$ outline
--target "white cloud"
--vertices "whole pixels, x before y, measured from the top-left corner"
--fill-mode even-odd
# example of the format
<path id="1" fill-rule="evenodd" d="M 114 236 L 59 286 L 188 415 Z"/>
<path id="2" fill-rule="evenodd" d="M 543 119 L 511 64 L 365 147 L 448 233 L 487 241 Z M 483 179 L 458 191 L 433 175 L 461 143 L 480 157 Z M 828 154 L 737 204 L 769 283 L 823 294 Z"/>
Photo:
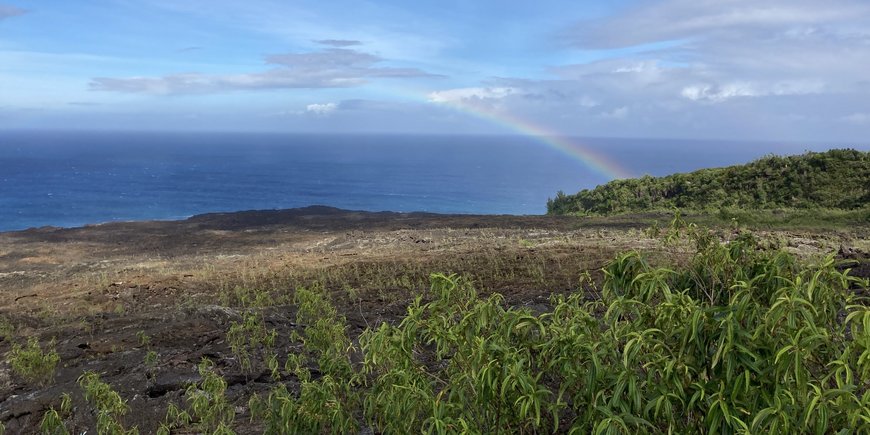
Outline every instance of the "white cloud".
<path id="1" fill-rule="evenodd" d="M 337 103 L 333 103 L 326 103 L 318 104 L 320 103 L 310 104 L 306 106 L 306 111 L 309 113 L 320 116 L 324 116 L 329 114 L 335 111 L 338 107 Z"/>
<path id="2" fill-rule="evenodd" d="M 694 101 L 703 101 L 720 102 L 737 97 L 750 97 L 759 95 L 750 84 L 743 83 L 735 83 L 721 87 L 706 85 L 698 85 L 685 87 L 681 92 L 682 96 Z"/>
<path id="3" fill-rule="evenodd" d="M 685 98 L 695 101 L 706 101 L 716 103 L 723 102 L 730 99 L 741 97 L 783 96 L 794 95 L 803 95 L 821 93 L 824 89 L 824 84 L 816 82 L 781 82 L 768 85 L 755 84 L 746 82 L 736 82 L 720 86 L 712 85 L 695 85 L 684 87 L 680 94 Z"/>
<path id="4" fill-rule="evenodd" d="M 480 100 L 495 100 L 504 98 L 513 95 L 518 95 L 522 93 L 520 89 L 512 87 L 470 87 L 466 88 L 459 88 L 432 92 L 427 95 L 428 101 L 438 103 L 450 103 L 473 99 Z"/>
<path id="5" fill-rule="evenodd" d="M 808 0 L 651 0 L 618 10 L 612 15 L 578 24 L 564 34 L 568 43 L 579 49 L 631 48 L 624 55 L 614 52 L 615 58 L 588 64 L 559 66 L 551 69 L 560 79 L 582 81 L 601 90 L 595 97 L 604 102 L 619 97 L 641 100 L 654 99 L 660 101 L 676 98 L 680 100 L 714 103 L 751 98 L 757 102 L 769 97 L 826 95 L 831 98 L 870 93 L 865 71 L 870 70 L 870 36 L 866 24 L 870 19 L 870 3 L 865 0 L 832 0 L 824 2 Z"/>
<path id="6" fill-rule="evenodd" d="M 638 62 L 631 63 L 616 67 L 613 71 L 615 73 L 634 73 L 657 72 L 661 70 L 655 61 L 640 61 Z"/>
<path id="7" fill-rule="evenodd" d="M 153 77 L 126 77 L 120 78 L 102 77 L 92 78 L 90 85 L 91 90 L 165 95 L 172 94 L 212 93 L 236 90 L 312 88 L 338 88 L 358 86 L 367 83 L 369 79 L 380 78 L 439 77 L 415 68 L 401 68 L 376 66 L 384 59 L 372 54 L 343 48 L 332 48 L 317 52 L 277 54 L 266 57 L 266 63 L 276 66 L 266 71 L 231 75 L 211 75 L 196 73 L 184 73 Z"/>

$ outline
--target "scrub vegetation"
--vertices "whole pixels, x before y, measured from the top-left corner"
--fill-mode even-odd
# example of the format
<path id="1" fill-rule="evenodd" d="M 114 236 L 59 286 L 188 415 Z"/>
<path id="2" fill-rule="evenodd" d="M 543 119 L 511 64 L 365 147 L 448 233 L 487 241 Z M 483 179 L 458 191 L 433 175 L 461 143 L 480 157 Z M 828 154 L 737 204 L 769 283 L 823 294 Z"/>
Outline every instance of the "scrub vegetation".
<path id="1" fill-rule="evenodd" d="M 523 433 L 555 432 L 608 434 L 627 433 L 827 433 L 841 430 L 870 431 L 870 308 L 851 289 L 868 285 L 837 269 L 832 256 L 812 265 L 803 265 L 786 252 L 758 250 L 752 234 L 743 234 L 726 244 L 714 240 L 709 232 L 690 225 L 685 231 L 698 249 L 687 264 L 673 268 L 651 267 L 639 252 L 622 253 L 605 267 L 602 287 L 591 286 L 592 298 L 580 293 L 553 297 L 550 310 L 539 314 L 522 307 L 507 307 L 499 293 L 482 298 L 466 280 L 454 275 L 432 274 L 430 291 L 417 297 L 400 321 L 364 331 L 355 347 L 345 335 L 343 321 L 321 294 L 300 290 L 309 326 L 304 330 L 305 354 L 292 356 L 294 371 L 302 382 L 298 395 L 279 385 L 266 399 L 252 399 L 253 416 L 266 422 L 266 433 L 353 433 L 365 425 L 384 433 Z M 319 377 L 313 378 L 308 364 L 313 362 Z M 674 227 L 667 236 L 675 241 Z M 351 363 L 357 354 L 362 363 Z"/>
<path id="2" fill-rule="evenodd" d="M 745 165 L 708 169 L 659 177 L 646 176 L 634 179 L 617 180 L 570 195 L 560 192 L 547 203 L 548 214 L 605 215 L 625 213 L 680 209 L 686 212 L 704 212 L 725 215 L 731 214 L 742 215 L 761 210 L 776 210 L 782 215 L 809 209 L 840 215 L 847 211 L 852 220 L 867 223 L 870 219 L 870 153 L 847 149 L 813 152 L 795 156 L 768 156 Z"/>
<path id="3" fill-rule="evenodd" d="M 42 385 L 50 383 L 54 375 L 56 367 L 60 359 L 55 349 L 55 343 L 53 340 L 44 347 L 40 345 L 39 340 L 35 337 L 30 337 L 25 345 L 21 345 L 13 342 L 11 351 L 5 356 L 14 373 L 30 382 Z"/>
<path id="4" fill-rule="evenodd" d="M 554 294 L 544 306 L 510 305 L 500 293 L 480 294 L 471 281 L 454 274 L 431 274 L 429 288 L 417 294 L 401 316 L 353 334 L 346 317 L 337 310 L 330 292 L 320 286 L 296 288 L 287 298 L 274 298 L 266 292 L 237 288 L 223 296 L 245 311 L 227 326 L 225 337 L 245 378 L 269 377 L 272 387 L 234 404 L 227 397 L 228 384 L 219 365 L 205 358 L 199 363 L 197 380 L 188 383 L 181 402 L 170 404 L 158 433 L 358 433 L 364 429 L 380 433 L 558 433 L 581 434 L 678 433 L 861 433 L 870 431 L 870 308 L 866 300 L 867 279 L 853 277 L 831 254 L 806 262 L 783 250 L 765 248 L 751 232 L 737 231 L 722 240 L 721 233 L 688 223 L 677 215 L 669 227 L 648 229 L 669 249 L 692 251 L 682 260 L 654 266 L 646 255 L 635 250 L 618 254 L 600 270 L 600 280 L 584 273 L 575 292 Z M 129 404 L 94 372 L 87 372 L 78 379 L 88 406 L 72 409 L 69 394 L 43 415 L 41 428 L 44 433 L 69 433 L 67 425 L 77 411 L 95 414 L 98 433 L 129 434 L 138 431 L 123 424 Z M 296 313 L 287 321 L 295 327 L 290 332 L 267 326 L 275 312 Z M 137 344 L 150 350 L 151 338 L 140 331 Z"/>

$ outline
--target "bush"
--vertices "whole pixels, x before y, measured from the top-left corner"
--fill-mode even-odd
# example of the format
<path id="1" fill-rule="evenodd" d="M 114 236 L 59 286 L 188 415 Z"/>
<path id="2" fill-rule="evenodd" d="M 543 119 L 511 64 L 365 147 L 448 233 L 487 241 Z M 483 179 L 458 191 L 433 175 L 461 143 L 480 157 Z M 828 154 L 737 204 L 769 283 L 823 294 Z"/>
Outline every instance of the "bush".
<path id="1" fill-rule="evenodd" d="M 51 407 L 44 415 L 39 427 L 44 435 L 68 435 L 69 432 L 64 424 L 64 419 L 70 415 L 72 407 L 71 398 L 68 393 L 64 393 L 61 398 L 60 410 Z"/>
<path id="2" fill-rule="evenodd" d="M 252 418 L 258 418 L 266 424 L 266 434 L 303 433 L 353 433 L 357 427 L 357 422 L 354 414 L 359 405 L 358 391 L 359 379 L 351 363 L 349 355 L 357 351 L 346 334 L 345 319 L 338 314 L 322 290 L 298 288 L 294 300 L 298 307 L 297 323 L 305 326 L 303 334 L 293 337 L 302 343 L 303 353 L 288 355 L 285 369 L 295 375 L 300 381 L 299 394 L 295 395 L 281 385 L 271 391 L 264 400 L 255 395 L 249 402 Z M 308 365 L 313 363 L 317 364 L 319 379 L 312 379 L 312 371 Z"/>
<path id="3" fill-rule="evenodd" d="M 10 341 L 14 338 L 15 330 L 15 326 L 4 316 L 0 316 L 0 338 L 6 341 Z"/>
<path id="4" fill-rule="evenodd" d="M 323 296 L 307 291 L 297 293 L 306 350 L 316 356 L 290 358 L 303 386 L 298 396 L 279 386 L 267 399 L 252 399 L 253 414 L 266 420 L 269 434 L 293 431 L 350 433 L 363 424 L 385 433 L 499 433 L 563 432 L 572 433 L 828 433 L 841 431 L 870 432 L 870 308 L 849 287 L 867 287 L 867 283 L 840 271 L 832 256 L 814 265 L 801 265 L 789 253 L 759 251 L 752 235 L 744 234 L 725 244 L 697 227 L 674 225 L 667 238 L 691 236 L 698 253 L 684 266 L 671 269 L 651 267 L 641 253 L 623 253 L 605 267 L 599 298 L 589 301 L 584 293 L 552 298 L 552 311 L 537 315 L 524 308 L 507 308 L 500 294 L 480 298 L 468 282 L 454 275 L 432 274 L 430 293 L 417 298 L 399 324 L 386 324 L 363 332 L 358 349 L 345 338 L 343 322 Z M 316 361 L 321 377 L 313 381 L 306 361 Z M 361 353 L 361 365 L 348 363 L 354 353 Z"/>
<path id="5" fill-rule="evenodd" d="M 170 404 L 165 421 L 158 430 L 159 435 L 169 435 L 173 430 L 182 429 L 196 428 L 198 433 L 217 435 L 229 435 L 234 434 L 231 427 L 235 417 L 235 411 L 225 396 L 227 385 L 226 381 L 215 371 L 214 363 L 207 358 L 203 358 L 198 366 L 198 371 L 201 377 L 200 382 L 189 384 L 184 395 L 189 405 L 188 411 L 180 409 L 174 404 Z"/>
<path id="6" fill-rule="evenodd" d="M 55 350 L 55 344 L 54 339 L 50 342 L 44 351 L 40 345 L 37 337 L 31 337 L 25 346 L 22 346 L 17 343 L 13 343 L 11 351 L 7 353 L 6 357 L 15 373 L 30 382 L 46 385 L 53 380 L 56 367 L 59 360 L 59 356 Z"/>
<path id="7" fill-rule="evenodd" d="M 126 402 L 110 385 L 102 381 L 97 373 L 87 372 L 79 377 L 78 382 L 86 399 L 96 412 L 97 426 L 97 433 L 108 435 L 138 435 L 138 429 L 134 427 L 130 429 L 125 429 L 120 420 L 130 410 Z"/>

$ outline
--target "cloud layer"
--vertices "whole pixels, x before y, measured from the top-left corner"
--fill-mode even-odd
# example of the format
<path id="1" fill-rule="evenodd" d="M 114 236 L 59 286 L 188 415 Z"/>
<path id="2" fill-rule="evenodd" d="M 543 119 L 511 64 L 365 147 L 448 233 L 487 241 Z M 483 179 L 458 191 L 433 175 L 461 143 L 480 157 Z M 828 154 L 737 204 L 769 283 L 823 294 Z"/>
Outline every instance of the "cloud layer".
<path id="1" fill-rule="evenodd" d="M 561 135 L 827 140 L 840 137 L 856 141 L 870 137 L 870 3 L 866 0 L 635 0 L 616 2 L 500 2 L 485 0 L 464 4 L 461 11 L 433 3 L 371 2 L 355 5 L 351 15 L 343 2 L 249 0 L 243 3 L 226 0 L 144 0 L 113 7 L 55 1 L 48 13 L 27 13 L 17 7 L 0 5 L 3 35 L 0 45 L 0 92 L 6 121 L 0 127 L 28 125 L 26 119 L 41 119 L 44 125 L 107 125 L 102 119 L 127 115 L 130 124 L 192 128 L 185 119 L 198 118 L 201 127 L 320 131 L 390 131 L 508 133 L 515 119 Z M 69 15 L 78 19 L 58 26 L 59 20 Z M 50 123 L 47 113 L 68 121 Z M 94 102 L 92 106 L 69 102 Z"/>
<path id="2" fill-rule="evenodd" d="M 765 39 L 787 36 L 799 37 L 811 35 L 822 27 L 835 25 L 858 30 L 862 27 L 860 19 L 870 13 L 870 4 L 859 0 L 831 0 L 823 2 L 815 0 L 656 0 L 636 4 L 622 12 L 603 19 L 580 23 L 564 35 L 568 41 L 578 47 L 591 48 L 620 48 L 673 40 L 711 40 L 743 39 L 750 37 Z"/>
<path id="3" fill-rule="evenodd" d="M 870 66 L 870 30 L 865 26 L 870 20 L 870 3 L 862 0 L 834 0 L 823 2 L 811 0 L 769 0 L 761 2 L 752 0 L 661 0 L 653 2 L 645 2 L 633 8 L 599 21 L 581 24 L 565 34 L 567 39 L 576 48 L 588 49 L 637 47 L 643 50 L 633 56 L 681 67 L 683 75 L 696 81 L 692 86 L 711 89 L 713 94 L 787 95 L 816 93 L 825 88 L 833 92 L 849 90 L 864 81 L 864 73 Z"/>
<path id="4" fill-rule="evenodd" d="M 240 74 L 214 75 L 194 73 L 184 73 L 153 77 L 125 77 L 121 78 L 103 77 L 94 78 L 89 85 L 91 90 L 165 95 L 214 93 L 237 90 L 315 88 L 342 88 L 360 86 L 375 78 L 417 78 L 438 76 L 415 68 L 398 68 L 377 66 L 385 60 L 372 54 L 346 48 L 332 48 L 321 51 L 304 53 L 289 53 L 266 56 L 266 63 L 274 67 L 265 71 Z"/>
<path id="5" fill-rule="evenodd" d="M 501 108 L 562 127 L 570 126 L 579 132 L 613 134 L 614 122 L 624 126 L 617 134 L 663 135 L 674 134 L 727 136 L 831 137 L 837 125 L 866 126 L 866 102 L 870 95 L 870 84 L 864 71 L 870 71 L 870 4 L 862 0 L 833 0 L 828 3 L 808 0 L 661 0 L 636 3 L 601 19 L 583 21 L 560 34 L 561 41 L 579 52 L 603 52 L 606 59 L 583 63 L 552 65 L 548 69 L 553 79 L 493 78 L 486 88 L 460 88 L 430 93 L 430 101 L 447 102 L 452 98 L 498 98 Z M 493 96 L 493 89 L 511 89 Z"/>

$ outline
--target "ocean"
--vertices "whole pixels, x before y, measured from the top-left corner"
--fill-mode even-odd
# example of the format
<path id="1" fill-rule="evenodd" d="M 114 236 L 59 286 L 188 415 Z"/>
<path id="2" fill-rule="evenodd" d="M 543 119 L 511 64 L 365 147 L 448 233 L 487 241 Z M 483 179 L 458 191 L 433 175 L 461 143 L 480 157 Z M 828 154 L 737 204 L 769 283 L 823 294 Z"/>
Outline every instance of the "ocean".
<path id="1" fill-rule="evenodd" d="M 545 214 L 547 200 L 561 190 L 568 194 L 606 182 L 613 176 L 580 157 L 568 154 L 541 139 L 519 136 L 230 134 L 204 133 L 60 132 L 0 131 L 0 232 L 48 225 L 66 227 L 115 221 L 166 219 L 181 219 L 200 213 L 326 205 L 352 210 L 492 214 Z M 789 154 L 840 146 L 836 144 L 822 144 L 593 138 L 571 138 L 570 142 L 612 161 L 625 173 L 657 175 L 741 163 L 769 154 Z"/>

